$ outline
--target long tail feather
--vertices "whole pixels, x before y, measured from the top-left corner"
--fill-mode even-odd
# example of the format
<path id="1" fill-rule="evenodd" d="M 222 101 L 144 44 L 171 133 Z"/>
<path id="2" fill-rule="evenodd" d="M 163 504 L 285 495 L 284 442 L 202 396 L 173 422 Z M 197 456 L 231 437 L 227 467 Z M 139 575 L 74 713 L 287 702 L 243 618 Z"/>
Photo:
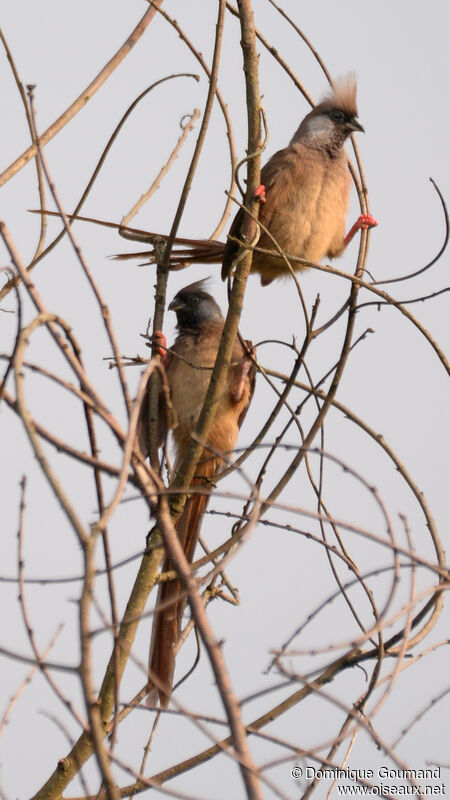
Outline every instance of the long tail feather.
<path id="1" fill-rule="evenodd" d="M 181 237 L 175 237 L 174 245 L 186 245 L 186 248 L 175 249 L 172 253 L 171 264 L 175 267 L 186 266 L 190 263 L 218 263 L 222 260 L 225 244 L 217 240 L 211 239 L 193 239 Z M 83 221 L 118 230 L 119 234 L 128 240 L 142 242 L 148 242 L 150 246 L 156 238 L 168 241 L 169 235 L 151 232 L 92 217 L 68 214 L 68 219 L 72 221 Z M 138 258 L 145 258 L 149 264 L 156 263 L 149 251 L 116 254 L 112 258 L 119 260 L 126 260 Z M 59 212 L 42 209 L 31 209 L 31 213 L 50 216 L 61 217 Z"/>
<path id="2" fill-rule="evenodd" d="M 79 221 L 91 223 L 105 227 L 108 227 L 119 231 L 120 235 L 133 241 L 138 241 L 151 242 L 156 237 L 167 239 L 168 235 L 162 235 L 131 227 L 122 225 L 122 224 L 96 218 L 75 214 L 66 214 L 67 218 L 71 221 Z M 57 211 L 52 211 L 45 209 L 29 209 L 29 213 L 62 218 L 62 214 Z"/>
<path id="3" fill-rule="evenodd" d="M 192 263 L 221 263 L 223 258 L 225 243 L 214 240 L 188 240 L 176 238 L 175 245 L 182 244 L 187 244 L 187 247 L 176 247 L 172 250 L 170 260 L 170 266 L 174 269 L 187 266 Z M 145 259 L 145 264 L 152 264 L 156 263 L 156 259 L 151 251 L 139 251 L 141 252 L 123 253 L 114 255 L 113 258 L 117 260 Z"/>
<path id="4" fill-rule="evenodd" d="M 158 699 L 162 708 L 167 708 L 172 691 L 176 651 L 182 625 L 182 619 L 186 603 L 186 599 L 179 580 L 175 579 L 161 584 L 158 592 L 154 614 L 149 657 L 149 675 L 154 684 L 146 700 L 150 706 L 156 705 Z M 188 561 L 192 562 L 203 516 L 208 503 L 212 480 L 219 464 L 219 459 L 211 459 L 198 466 L 196 475 L 191 486 L 200 489 L 202 493 L 194 494 L 188 499 L 177 523 L 177 533 Z M 163 573 L 174 569 L 172 562 L 166 557 L 163 564 Z"/>

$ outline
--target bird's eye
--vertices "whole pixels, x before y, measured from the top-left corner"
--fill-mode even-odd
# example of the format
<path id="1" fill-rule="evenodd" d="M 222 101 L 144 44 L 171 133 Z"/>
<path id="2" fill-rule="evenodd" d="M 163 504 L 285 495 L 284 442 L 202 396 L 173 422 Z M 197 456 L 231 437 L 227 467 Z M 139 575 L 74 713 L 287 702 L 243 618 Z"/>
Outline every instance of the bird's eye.
<path id="1" fill-rule="evenodd" d="M 344 121 L 345 117 L 344 113 L 340 110 L 338 109 L 334 109 L 331 113 L 331 117 L 333 121 L 338 122 L 340 123 Z"/>
<path id="2" fill-rule="evenodd" d="M 199 297 L 196 295 L 192 295 L 191 300 L 192 304 L 197 304 L 199 301 Z"/>

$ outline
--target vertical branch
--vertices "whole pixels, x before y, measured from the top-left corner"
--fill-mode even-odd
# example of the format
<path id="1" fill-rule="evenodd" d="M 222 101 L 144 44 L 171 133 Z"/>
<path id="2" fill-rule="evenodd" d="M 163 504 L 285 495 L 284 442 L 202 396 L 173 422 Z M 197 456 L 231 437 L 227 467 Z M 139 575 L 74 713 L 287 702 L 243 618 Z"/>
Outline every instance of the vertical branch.
<path id="1" fill-rule="evenodd" d="M 92 658 L 92 639 L 89 621 L 94 587 L 95 563 L 94 564 L 96 535 L 91 533 L 89 539 L 83 543 L 83 553 L 85 566 L 83 587 L 79 603 L 79 617 L 81 650 L 80 673 L 84 698 L 89 720 L 89 731 L 93 744 L 96 757 L 108 800 L 119 800 L 120 794 L 114 780 L 108 752 L 103 743 L 104 733 L 100 709 L 96 696 L 93 681 Z"/>
<path id="2" fill-rule="evenodd" d="M 259 79 L 258 74 L 259 56 L 256 49 L 253 13 L 250 0 L 238 0 L 241 29 L 241 45 L 243 52 L 243 65 L 246 87 L 247 114 L 248 126 L 248 146 L 247 151 L 249 159 L 247 167 L 247 182 L 246 205 L 252 213 L 257 213 L 258 207 L 258 201 L 255 197 L 255 191 L 260 181 L 260 171 L 261 121 L 260 102 Z M 246 257 L 251 259 L 250 253 Z"/>
<path id="3" fill-rule="evenodd" d="M 250 754 L 240 711 L 232 692 L 219 649 L 215 646 L 205 619 L 204 611 L 196 586 L 180 544 L 173 530 L 172 523 L 160 512 L 158 520 L 165 544 L 176 565 L 181 579 L 189 594 L 191 608 L 200 633 L 208 651 L 231 729 L 233 743 L 240 762 L 240 766 L 248 798 L 255 800 L 262 798 L 260 785 Z M 238 257 L 224 329 L 204 404 L 192 439 L 174 480 L 174 485 L 178 488 L 189 485 L 213 420 L 224 385 L 238 328 L 246 285 L 252 262 L 252 253 L 244 248 Z M 252 6 L 249 0 L 243 0 L 240 4 L 240 16 L 246 89 L 248 122 L 248 154 L 246 207 L 254 214 L 257 208 L 255 192 L 260 176 L 260 100 L 258 76 L 258 57 L 256 53 Z M 181 512 L 186 497 L 182 495 L 171 496 L 172 520 Z M 250 239 L 254 230 L 254 223 L 248 215 L 244 224 L 243 233 Z M 221 1 L 221 11 L 224 5 Z"/>
<path id="4" fill-rule="evenodd" d="M 225 0 L 219 0 L 219 5 L 214 49 L 209 88 L 201 125 L 194 152 L 169 235 L 164 251 L 157 255 L 157 276 L 155 296 L 155 310 L 153 322 L 153 335 L 158 331 L 162 330 L 163 324 L 171 251 L 191 187 L 207 132 L 216 90 L 221 49 L 225 6 Z M 150 380 L 150 390 L 148 394 L 148 417 L 149 423 L 148 438 L 150 463 L 154 470 L 158 470 L 158 429 L 159 377 L 155 374 Z M 155 343 L 152 349 L 152 357 L 159 357 Z"/>
<path id="5" fill-rule="evenodd" d="M 229 297 L 229 305 L 216 360 L 202 410 L 193 436 L 173 482 L 174 488 L 181 489 L 190 485 L 195 469 L 217 409 L 220 396 L 224 386 L 242 310 L 245 290 L 252 260 L 252 251 L 243 248 L 237 259 L 235 275 Z M 260 181 L 260 99 L 258 73 L 258 56 L 256 51 L 252 9 L 249 0 L 244 1 L 240 12 L 243 56 L 246 85 L 248 132 L 247 190 L 245 206 L 253 216 L 257 213 L 258 203 L 255 197 L 255 191 Z M 185 495 L 179 493 L 171 497 L 171 507 L 173 518 L 177 518 L 184 507 Z M 250 215 L 247 215 L 243 225 L 243 235 L 250 240 L 254 232 L 254 224 Z"/>

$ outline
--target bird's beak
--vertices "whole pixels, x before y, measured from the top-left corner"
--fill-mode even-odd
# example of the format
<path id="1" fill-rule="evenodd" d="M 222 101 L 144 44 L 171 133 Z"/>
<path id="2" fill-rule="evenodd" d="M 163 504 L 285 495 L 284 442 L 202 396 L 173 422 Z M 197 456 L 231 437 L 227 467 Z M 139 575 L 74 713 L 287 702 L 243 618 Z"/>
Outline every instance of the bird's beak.
<path id="1" fill-rule="evenodd" d="M 171 302 L 168 307 L 168 309 L 176 312 L 177 311 L 184 307 L 184 303 L 179 299 L 176 296 Z"/>
<path id="2" fill-rule="evenodd" d="M 357 131 L 365 133 L 365 130 L 363 126 L 357 117 L 353 117 L 347 124 L 348 129 L 351 131 Z"/>

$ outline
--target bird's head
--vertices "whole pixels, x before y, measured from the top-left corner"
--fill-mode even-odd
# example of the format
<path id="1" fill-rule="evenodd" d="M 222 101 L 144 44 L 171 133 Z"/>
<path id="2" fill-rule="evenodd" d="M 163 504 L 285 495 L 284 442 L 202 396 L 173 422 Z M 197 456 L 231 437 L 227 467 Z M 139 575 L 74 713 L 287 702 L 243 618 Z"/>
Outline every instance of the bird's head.
<path id="1" fill-rule="evenodd" d="M 332 89 L 314 109 L 305 117 L 293 138 L 293 142 L 300 139 L 308 145 L 319 149 L 336 150 L 340 149 L 349 135 L 356 131 L 365 132 L 363 127 L 357 116 L 356 93 L 357 89 L 355 76 L 352 74 L 335 82 Z"/>
<path id="2" fill-rule="evenodd" d="M 177 325 L 178 329 L 198 330 L 203 322 L 214 320 L 223 320 L 222 314 L 220 308 L 214 299 L 204 288 L 207 279 L 203 279 L 185 287 L 178 292 L 169 305 L 169 310 L 175 311 L 177 316 Z"/>

